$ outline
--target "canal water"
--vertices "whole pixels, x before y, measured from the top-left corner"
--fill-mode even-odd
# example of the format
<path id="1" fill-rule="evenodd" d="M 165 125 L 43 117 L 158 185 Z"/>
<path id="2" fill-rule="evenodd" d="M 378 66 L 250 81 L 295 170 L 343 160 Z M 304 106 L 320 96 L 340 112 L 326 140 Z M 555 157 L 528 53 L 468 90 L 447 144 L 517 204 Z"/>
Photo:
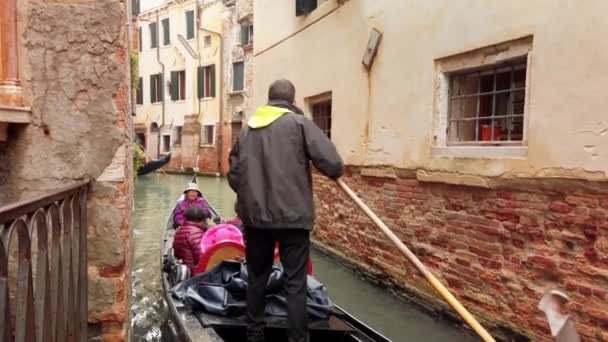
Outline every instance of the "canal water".
<path id="1" fill-rule="evenodd" d="M 134 235 L 135 245 L 132 287 L 132 341 L 174 341 L 167 323 L 167 316 L 162 297 L 160 279 L 160 248 L 162 233 L 168 216 L 178 198 L 191 177 L 182 175 L 170 175 L 153 174 L 137 178 L 135 192 L 135 228 Z M 394 341 L 475 341 L 473 337 L 463 334 L 461 330 L 428 316 L 414 307 L 398 299 L 382 289 L 358 278 L 350 271 L 333 260 L 313 251 L 313 266 L 316 277 L 328 287 L 330 295 L 334 302 L 364 322 Z M 224 179 L 207 177 L 198 177 L 199 185 L 207 198 L 222 215 L 228 218 L 234 215 L 233 207 L 235 196 Z"/>

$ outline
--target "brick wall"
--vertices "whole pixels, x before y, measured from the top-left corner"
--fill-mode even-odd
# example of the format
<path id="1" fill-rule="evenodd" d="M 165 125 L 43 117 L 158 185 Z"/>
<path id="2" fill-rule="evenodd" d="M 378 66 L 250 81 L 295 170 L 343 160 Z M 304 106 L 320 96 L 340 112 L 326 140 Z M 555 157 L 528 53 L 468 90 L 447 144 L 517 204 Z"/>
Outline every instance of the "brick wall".
<path id="1" fill-rule="evenodd" d="M 588 339 L 608 341 L 608 197 L 605 184 L 592 185 L 598 192 L 565 187 L 558 191 L 544 189 L 542 185 L 515 190 L 501 189 L 485 189 L 436 183 L 422 183 L 417 181 L 413 172 L 399 170 L 396 178 L 361 177 L 359 168 L 350 168 L 344 179 L 374 211 L 457 297 L 471 311 L 497 333 L 503 327 L 539 340 L 550 340 L 548 325 L 543 313 L 537 309 L 538 302 L 545 291 L 556 288 L 564 290 L 572 299 L 569 309 L 575 318 L 579 332 Z M 371 222 L 334 183 L 315 175 L 315 198 L 318 216 L 314 236 L 319 243 L 336 251 L 355 265 L 359 270 L 380 280 L 408 297 L 441 310 L 450 310 L 441 303 L 425 280 Z"/>

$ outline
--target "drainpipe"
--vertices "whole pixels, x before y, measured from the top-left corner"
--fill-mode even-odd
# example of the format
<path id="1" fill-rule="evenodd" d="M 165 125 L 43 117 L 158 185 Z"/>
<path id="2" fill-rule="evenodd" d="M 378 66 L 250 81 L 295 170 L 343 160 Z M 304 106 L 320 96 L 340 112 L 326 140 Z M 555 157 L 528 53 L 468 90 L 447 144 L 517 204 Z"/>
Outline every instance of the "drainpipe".
<path id="1" fill-rule="evenodd" d="M 165 125 L 165 112 L 166 108 L 165 93 L 165 79 L 166 81 L 165 72 L 165 66 L 163 62 L 161 62 L 160 55 L 160 27 L 159 12 L 160 11 L 156 10 L 156 22 L 157 46 L 156 50 L 157 54 L 157 63 L 161 66 L 162 72 L 161 71 L 162 79 L 161 85 L 162 117 L 162 124 L 159 129 L 157 143 L 157 151 L 158 151 L 157 155 L 160 155 L 161 151 L 160 152 L 161 138 L 162 136 L 161 131 Z"/>
<path id="2" fill-rule="evenodd" d="M 223 57 L 224 51 L 224 46 L 223 37 L 222 33 L 201 27 L 200 29 L 210 33 L 219 36 L 220 40 L 220 53 L 219 76 L 220 84 L 218 93 L 219 107 L 219 129 L 220 131 L 217 138 L 218 148 L 218 172 L 221 176 L 222 170 L 222 162 L 223 156 L 222 152 L 223 142 L 223 128 L 224 124 L 223 119 L 223 90 L 224 78 L 223 80 L 224 61 Z M 199 115 L 200 117 L 200 110 Z M 199 56 L 200 59 L 200 53 Z M 200 107 L 200 101 L 199 104 Z"/>

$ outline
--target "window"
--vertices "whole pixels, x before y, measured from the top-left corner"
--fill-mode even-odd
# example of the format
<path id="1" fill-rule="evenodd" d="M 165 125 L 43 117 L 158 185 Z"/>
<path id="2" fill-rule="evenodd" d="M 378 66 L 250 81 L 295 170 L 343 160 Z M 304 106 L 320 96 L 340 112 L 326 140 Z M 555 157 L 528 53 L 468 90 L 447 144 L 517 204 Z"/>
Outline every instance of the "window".
<path id="1" fill-rule="evenodd" d="M 299 16 L 306 15 L 310 13 L 316 9 L 318 5 L 316 0 L 295 0 L 296 4 L 296 16 Z"/>
<path id="2" fill-rule="evenodd" d="M 247 46 L 253 44 L 253 25 L 249 24 L 242 24 L 241 27 L 241 45 L 243 46 Z"/>
<path id="3" fill-rule="evenodd" d="M 139 27 L 138 34 L 139 34 L 138 39 L 138 47 L 140 52 L 142 52 L 143 41 L 142 38 L 142 29 L 143 28 Z"/>
<path id="4" fill-rule="evenodd" d="M 171 93 L 171 101 L 186 100 L 186 76 L 185 69 L 181 71 L 171 71 L 171 83 L 170 87 Z"/>
<path id="5" fill-rule="evenodd" d="M 161 102 L 163 97 L 162 74 L 153 74 L 155 75 L 150 75 L 150 102 L 153 103 Z"/>
<path id="6" fill-rule="evenodd" d="M 210 47 L 212 43 L 212 39 L 210 35 L 206 35 L 204 38 L 204 47 Z"/>
<path id="7" fill-rule="evenodd" d="M 139 77 L 138 86 L 136 94 L 136 104 L 138 105 L 142 105 L 143 103 L 143 77 Z"/>
<path id="8" fill-rule="evenodd" d="M 203 125 L 201 129 L 201 145 L 214 145 L 215 137 L 215 125 L 211 124 L 207 124 L 209 125 Z"/>
<path id="9" fill-rule="evenodd" d="M 175 126 L 173 130 L 173 145 L 181 145 L 182 137 L 182 126 Z"/>
<path id="10" fill-rule="evenodd" d="M 162 20 L 163 36 L 163 45 L 166 45 L 164 46 L 170 45 L 170 23 L 169 18 L 166 18 Z"/>
<path id="11" fill-rule="evenodd" d="M 313 122 L 331 139 L 331 119 L 332 103 L 331 98 L 329 100 L 325 100 L 321 102 L 313 103 L 312 106 L 312 112 Z"/>
<path id="12" fill-rule="evenodd" d="M 238 62 L 233 64 L 233 91 L 243 91 L 244 89 L 244 62 Z"/>
<path id="13" fill-rule="evenodd" d="M 150 47 L 153 48 L 157 48 L 158 44 L 157 37 L 157 23 L 155 22 L 149 24 L 150 36 Z"/>
<path id="14" fill-rule="evenodd" d="M 215 96 L 215 64 L 211 65 L 198 67 L 197 83 L 198 89 L 198 98 L 207 98 Z"/>
<path id="15" fill-rule="evenodd" d="M 232 121 L 231 124 L 231 146 L 234 146 L 236 143 L 240 134 L 242 127 L 242 122 L 240 121 Z"/>
<path id="16" fill-rule="evenodd" d="M 162 152 L 166 153 L 170 152 L 170 148 L 171 136 L 169 135 L 163 135 L 162 138 Z"/>
<path id="17" fill-rule="evenodd" d="M 187 23 L 186 38 L 189 39 L 193 39 L 195 35 L 194 24 L 194 11 L 192 10 L 186 12 L 186 25 Z"/>
<path id="18" fill-rule="evenodd" d="M 527 58 L 519 59 L 501 63 L 471 71 L 453 73 L 449 75 L 449 99 L 448 144 L 500 144 L 519 143 L 523 140 L 524 108 L 526 85 L 526 78 Z"/>

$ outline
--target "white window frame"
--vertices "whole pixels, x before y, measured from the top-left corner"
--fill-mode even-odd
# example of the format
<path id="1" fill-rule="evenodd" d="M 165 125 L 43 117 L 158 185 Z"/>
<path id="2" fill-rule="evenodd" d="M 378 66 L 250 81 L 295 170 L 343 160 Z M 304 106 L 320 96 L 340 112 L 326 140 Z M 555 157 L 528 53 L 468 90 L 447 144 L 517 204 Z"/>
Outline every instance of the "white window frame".
<path id="1" fill-rule="evenodd" d="M 530 115 L 529 105 L 530 101 L 531 75 L 533 57 L 532 48 L 532 35 L 518 39 L 485 47 L 471 51 L 436 59 L 435 64 L 436 73 L 435 77 L 433 143 L 430 154 L 434 157 L 485 158 L 505 159 L 503 158 L 526 159 L 528 151 L 528 123 Z M 455 73 L 477 68 L 487 67 L 518 58 L 527 58 L 524 108 L 523 129 L 523 137 L 521 143 L 514 145 L 485 145 L 479 144 L 461 145 L 448 143 L 449 97 L 450 76 Z"/>
<path id="2" fill-rule="evenodd" d="M 200 139 L 200 146 L 215 146 L 216 138 L 216 124 L 210 124 L 212 123 L 208 124 L 204 124 L 201 126 Z M 210 144 L 207 143 L 207 139 L 202 140 L 204 139 L 202 137 L 207 138 L 206 129 L 208 127 L 212 127 L 212 140 L 211 138 L 212 143 Z"/>

